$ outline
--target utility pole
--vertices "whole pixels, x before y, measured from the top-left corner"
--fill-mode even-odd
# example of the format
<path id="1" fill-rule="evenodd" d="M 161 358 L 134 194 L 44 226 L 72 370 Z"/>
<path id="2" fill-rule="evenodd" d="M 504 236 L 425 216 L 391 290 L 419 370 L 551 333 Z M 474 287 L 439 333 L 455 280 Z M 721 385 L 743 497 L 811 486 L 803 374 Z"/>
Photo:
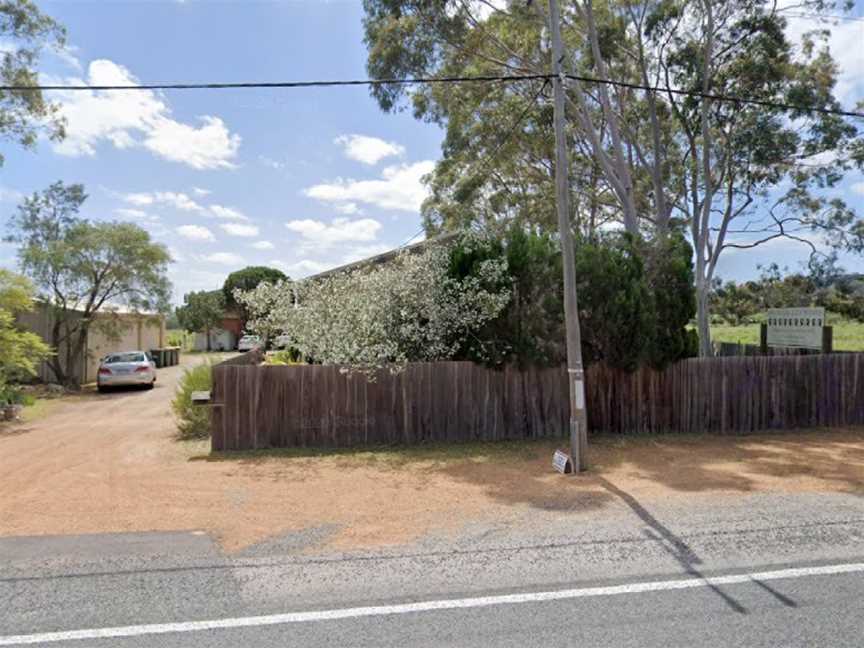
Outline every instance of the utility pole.
<path id="1" fill-rule="evenodd" d="M 564 297 L 567 355 L 567 368 L 570 398 L 570 433 L 571 455 L 574 473 L 584 471 L 586 467 L 587 433 L 587 413 L 585 399 L 584 376 L 581 347 L 581 337 L 578 311 L 573 240 L 570 228 L 569 163 L 565 126 L 565 96 L 563 64 L 564 56 L 560 24 L 560 12 L 557 0 L 549 0 L 550 18 L 550 32 L 552 44 L 552 63 L 554 98 L 554 126 L 556 150 L 555 175 L 557 214 L 563 261 Z"/>

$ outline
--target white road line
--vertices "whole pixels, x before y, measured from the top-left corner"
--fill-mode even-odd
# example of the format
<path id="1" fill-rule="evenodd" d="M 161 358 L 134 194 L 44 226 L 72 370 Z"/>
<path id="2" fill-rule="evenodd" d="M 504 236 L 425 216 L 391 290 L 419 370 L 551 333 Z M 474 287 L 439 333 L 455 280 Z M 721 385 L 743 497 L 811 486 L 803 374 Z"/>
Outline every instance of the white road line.
<path id="1" fill-rule="evenodd" d="M 796 568 L 722 576 L 633 583 L 621 585 L 455 599 L 434 600 L 414 603 L 361 607 L 210 620 L 139 625 L 6 636 L 0 637 L 0 646 L 9 646 L 92 639 L 132 637 L 173 633 L 184 633 L 218 629 L 230 629 L 335 620 L 364 617 L 393 615 L 434 611 L 542 602 L 594 597 L 644 593 L 704 587 L 710 585 L 745 584 L 756 580 L 763 581 L 864 572 L 864 562 Z"/>

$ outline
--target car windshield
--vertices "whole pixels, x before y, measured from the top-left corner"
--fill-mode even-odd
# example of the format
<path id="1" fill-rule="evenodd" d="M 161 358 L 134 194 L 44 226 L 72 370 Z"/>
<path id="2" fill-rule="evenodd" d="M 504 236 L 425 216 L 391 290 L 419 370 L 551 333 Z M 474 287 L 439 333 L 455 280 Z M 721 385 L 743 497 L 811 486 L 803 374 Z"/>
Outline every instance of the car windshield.
<path id="1" fill-rule="evenodd" d="M 142 362 L 146 361 L 143 353 L 120 353 L 107 356 L 105 360 L 105 364 L 121 363 Z"/>

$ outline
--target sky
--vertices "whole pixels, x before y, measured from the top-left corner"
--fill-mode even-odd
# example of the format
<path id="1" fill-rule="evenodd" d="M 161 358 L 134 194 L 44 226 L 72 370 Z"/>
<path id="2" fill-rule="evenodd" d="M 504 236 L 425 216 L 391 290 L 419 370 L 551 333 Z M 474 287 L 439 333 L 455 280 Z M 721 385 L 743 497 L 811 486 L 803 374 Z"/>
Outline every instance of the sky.
<path id="1" fill-rule="evenodd" d="M 0 221 L 10 214 L 22 197 L 58 181 L 83 183 L 89 196 L 82 215 L 95 220 L 130 220 L 167 245 L 174 259 L 170 272 L 176 303 L 188 291 L 219 288 L 229 272 L 251 265 L 274 265 L 296 279 L 422 238 L 419 207 L 427 191 L 420 180 L 441 156 L 442 131 L 436 126 L 415 120 L 409 112 L 384 114 L 364 87 L 341 88 L 54 93 L 68 121 L 68 137 L 60 144 L 42 140 L 32 152 L 4 144 L 5 165 L 0 169 Z M 69 46 L 66 52 L 46 54 L 40 67 L 43 81 L 98 84 L 343 79 L 366 78 L 361 0 L 213 1 L 200 0 L 126 1 L 39 1 L 39 7 L 67 27 Z M 840 96 L 848 108 L 864 96 L 864 56 L 860 55 L 864 21 L 845 20 L 832 29 L 832 48 L 841 65 Z M 727 250 L 718 267 L 721 277 L 740 280 L 756 276 L 756 265 L 774 261 L 795 269 L 807 256 L 802 246 L 781 240 L 750 251 Z M 864 176 L 847 179 L 837 191 L 864 212 Z M 15 267 L 15 247 L 0 243 L 0 266 Z M 843 257 L 842 263 L 848 270 L 864 272 L 861 257 Z M 789 18 L 793 36 L 812 24 L 809 18 Z M 864 15 L 861 6 L 852 15 Z"/>

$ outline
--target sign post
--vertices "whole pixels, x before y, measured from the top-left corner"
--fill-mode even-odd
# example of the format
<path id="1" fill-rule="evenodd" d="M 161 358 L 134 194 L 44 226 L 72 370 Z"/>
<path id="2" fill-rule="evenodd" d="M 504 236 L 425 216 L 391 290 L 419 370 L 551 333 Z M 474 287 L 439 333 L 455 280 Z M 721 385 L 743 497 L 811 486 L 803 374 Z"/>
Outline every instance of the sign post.
<path id="1" fill-rule="evenodd" d="M 781 309 L 768 309 L 766 323 L 762 325 L 760 333 L 760 344 L 762 353 L 767 353 L 768 347 L 812 349 L 831 354 L 833 350 L 833 331 L 831 327 L 825 325 L 825 308 L 783 308 Z"/>

